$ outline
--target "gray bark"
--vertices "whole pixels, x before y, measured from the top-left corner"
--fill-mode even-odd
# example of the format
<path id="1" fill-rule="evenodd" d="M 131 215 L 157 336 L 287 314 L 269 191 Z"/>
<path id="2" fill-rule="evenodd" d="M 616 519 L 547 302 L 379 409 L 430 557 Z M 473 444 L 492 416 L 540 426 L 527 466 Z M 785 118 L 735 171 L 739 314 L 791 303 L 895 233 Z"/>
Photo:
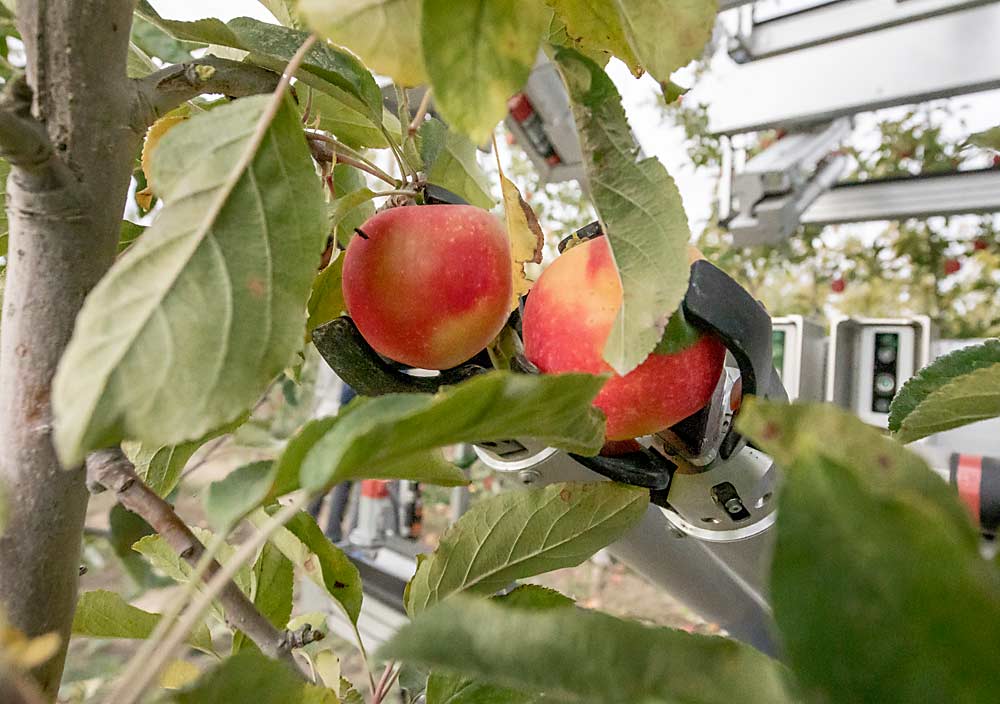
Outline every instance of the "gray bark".
<path id="1" fill-rule="evenodd" d="M 27 84 L 34 98 L 29 115 L 18 115 L 26 126 L 32 117 L 44 130 L 45 142 L 31 144 L 6 131 L 3 148 L 13 167 L 8 185 L 10 239 L 0 343 L 0 480 L 4 483 L 9 505 L 9 521 L 0 543 L 0 602 L 12 624 L 32 636 L 54 631 L 63 635 L 64 646 L 60 653 L 34 673 L 47 696 L 53 697 L 60 681 L 76 597 L 82 529 L 87 502 L 83 471 L 60 468 L 51 441 L 50 383 L 69 338 L 83 299 L 113 261 L 134 154 L 140 143 L 143 128 L 130 122 L 132 96 L 125 69 L 132 8 L 130 0 L 18 0 L 18 23 L 27 53 Z"/>

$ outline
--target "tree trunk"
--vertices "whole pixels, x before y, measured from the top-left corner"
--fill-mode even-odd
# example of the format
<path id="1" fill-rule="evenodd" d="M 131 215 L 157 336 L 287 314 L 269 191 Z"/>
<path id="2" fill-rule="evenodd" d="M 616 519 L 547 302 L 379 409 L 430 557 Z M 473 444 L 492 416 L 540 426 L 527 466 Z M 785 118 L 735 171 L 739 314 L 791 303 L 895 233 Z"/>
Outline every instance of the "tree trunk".
<path id="1" fill-rule="evenodd" d="M 9 522 L 0 540 L 0 603 L 11 624 L 32 635 L 55 631 L 63 636 L 63 650 L 35 673 L 47 695 L 54 698 L 60 680 L 75 602 L 82 531 L 87 499 L 82 468 L 60 468 L 51 442 L 50 383 L 84 298 L 113 262 L 132 163 L 145 126 L 133 123 L 132 89 L 125 73 L 133 4 L 128 0 L 18 0 L 17 17 L 27 56 L 27 83 L 33 95 L 30 116 L 22 113 L 23 123 L 42 127 L 35 142 L 0 123 L 4 153 L 13 165 L 8 187 L 10 239 L 0 343 L 0 479 L 8 498 Z"/>

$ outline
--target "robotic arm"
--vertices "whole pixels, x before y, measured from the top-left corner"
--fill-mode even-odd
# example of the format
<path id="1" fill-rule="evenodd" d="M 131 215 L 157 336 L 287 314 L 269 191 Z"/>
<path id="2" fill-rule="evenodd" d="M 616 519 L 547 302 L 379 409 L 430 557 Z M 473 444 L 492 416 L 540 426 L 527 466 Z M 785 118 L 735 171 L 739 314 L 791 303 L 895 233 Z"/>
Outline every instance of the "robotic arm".
<path id="1" fill-rule="evenodd" d="M 682 303 L 687 321 L 721 338 L 730 353 L 710 403 L 695 415 L 658 434 L 640 439 L 640 448 L 625 455 L 584 457 L 566 453 L 524 438 L 478 443 L 474 449 L 481 461 L 495 471 L 515 476 L 525 485 L 539 485 L 562 481 L 608 479 L 649 489 L 652 505 L 641 523 L 609 549 L 612 554 L 733 635 L 773 655 L 775 651 L 765 584 L 773 537 L 776 472 L 769 457 L 750 446 L 734 429 L 734 418 L 745 394 L 788 400 L 771 362 L 771 322 L 764 308 L 726 274 L 705 260 L 693 263 L 688 291 Z M 368 346 L 349 317 L 344 316 L 319 327 L 313 335 L 317 349 L 338 375 L 361 394 L 374 395 L 395 392 L 430 392 L 484 372 L 491 366 L 485 354 L 433 377 L 416 377 L 395 363 L 383 359 Z M 577 232 L 578 237 L 602 236 L 596 223 Z M 533 373 L 533 366 L 524 358 L 515 360 L 515 371 Z M 509 323 L 519 330 L 517 310 Z"/>

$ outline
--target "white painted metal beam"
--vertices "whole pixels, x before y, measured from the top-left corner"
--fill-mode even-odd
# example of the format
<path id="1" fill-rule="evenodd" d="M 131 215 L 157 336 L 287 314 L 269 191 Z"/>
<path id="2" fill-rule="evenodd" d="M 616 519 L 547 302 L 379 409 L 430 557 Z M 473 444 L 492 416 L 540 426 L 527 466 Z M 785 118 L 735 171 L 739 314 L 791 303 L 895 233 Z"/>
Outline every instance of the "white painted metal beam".
<path id="1" fill-rule="evenodd" d="M 884 107 L 925 101 L 1000 87 L 1000 4 L 992 3 L 855 36 L 846 39 L 739 65 L 723 78 L 716 94 L 720 96 L 709 106 L 709 130 L 716 134 L 734 134 L 758 129 L 816 122 Z"/>

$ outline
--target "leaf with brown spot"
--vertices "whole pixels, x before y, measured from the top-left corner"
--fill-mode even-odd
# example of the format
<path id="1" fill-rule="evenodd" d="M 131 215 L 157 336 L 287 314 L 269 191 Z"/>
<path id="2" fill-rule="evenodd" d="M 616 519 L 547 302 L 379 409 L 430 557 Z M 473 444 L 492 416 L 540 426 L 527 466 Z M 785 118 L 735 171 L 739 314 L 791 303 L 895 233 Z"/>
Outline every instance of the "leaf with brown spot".
<path id="1" fill-rule="evenodd" d="M 325 537 L 313 518 L 301 511 L 271 537 L 271 541 L 294 565 L 298 565 L 314 583 L 326 590 L 329 595 L 341 605 L 351 621 L 356 623 L 362 603 L 361 579 L 357 569 L 344 553 Z M 259 528 L 267 518 L 267 513 L 261 509 L 249 518 Z"/>

